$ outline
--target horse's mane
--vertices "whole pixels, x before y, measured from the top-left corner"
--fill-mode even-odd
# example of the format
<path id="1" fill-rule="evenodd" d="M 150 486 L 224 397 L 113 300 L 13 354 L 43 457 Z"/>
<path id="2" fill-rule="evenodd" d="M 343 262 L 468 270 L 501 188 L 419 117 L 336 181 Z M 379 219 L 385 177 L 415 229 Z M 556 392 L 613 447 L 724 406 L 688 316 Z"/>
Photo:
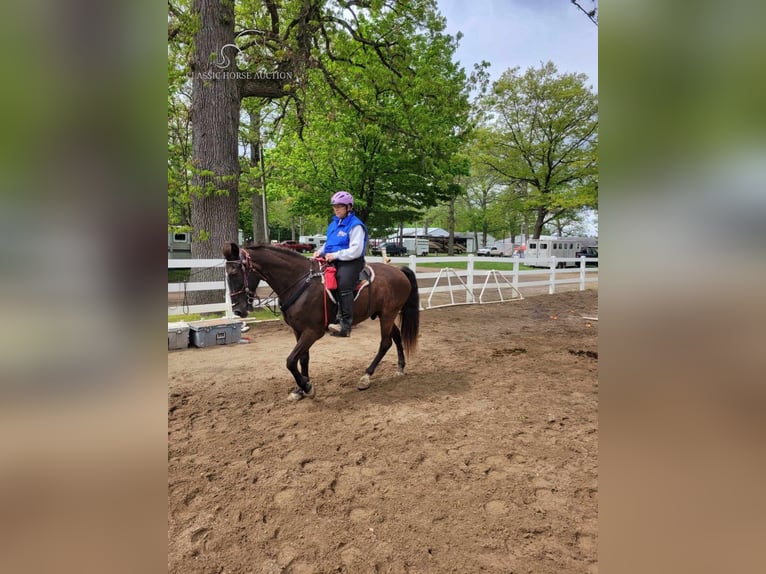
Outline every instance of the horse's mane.
<path id="1" fill-rule="evenodd" d="M 302 262 L 305 266 L 309 261 L 307 258 L 293 250 L 268 244 L 257 244 L 246 246 L 243 248 L 254 252 L 261 250 L 267 251 L 283 259 L 291 260 L 296 262 Z"/>

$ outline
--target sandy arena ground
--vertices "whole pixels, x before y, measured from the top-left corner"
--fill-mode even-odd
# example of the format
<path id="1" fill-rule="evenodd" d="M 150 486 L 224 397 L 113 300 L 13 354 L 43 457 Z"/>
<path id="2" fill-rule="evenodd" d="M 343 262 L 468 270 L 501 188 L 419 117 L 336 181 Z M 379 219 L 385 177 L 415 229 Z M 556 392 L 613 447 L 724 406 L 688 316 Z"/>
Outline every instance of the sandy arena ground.
<path id="1" fill-rule="evenodd" d="M 294 384 L 284 362 L 295 341 L 290 328 L 279 322 L 261 322 L 243 334 L 251 343 L 169 352 L 168 479 L 168 568 L 172 573 L 471 573 L 597 573 L 598 428 L 597 424 L 598 322 L 583 318 L 598 316 L 598 291 L 589 289 L 495 304 L 448 307 L 422 311 L 419 351 L 409 358 L 405 377 L 396 377 L 396 354 L 393 348 L 379 366 L 369 391 L 356 391 L 355 384 L 378 349 L 378 321 L 367 321 L 356 327 L 350 339 L 322 338 L 311 350 L 311 375 L 318 392 L 315 399 L 292 403 L 285 398 Z"/>

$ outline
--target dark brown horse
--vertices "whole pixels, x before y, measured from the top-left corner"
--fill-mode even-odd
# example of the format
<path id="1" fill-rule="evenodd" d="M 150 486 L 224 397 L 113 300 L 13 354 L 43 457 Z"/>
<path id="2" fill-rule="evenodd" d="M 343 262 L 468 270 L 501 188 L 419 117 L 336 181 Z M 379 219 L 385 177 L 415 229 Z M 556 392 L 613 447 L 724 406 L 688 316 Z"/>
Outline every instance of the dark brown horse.
<path id="1" fill-rule="evenodd" d="M 226 272 L 234 313 L 240 317 L 246 317 L 252 306 L 259 281 L 264 280 L 278 296 L 284 321 L 293 329 L 297 343 L 287 359 L 287 366 L 294 378 L 297 386 L 288 397 L 294 400 L 315 396 L 315 389 L 309 378 L 309 351 L 311 346 L 326 333 L 327 319 L 335 317 L 337 306 L 329 297 L 325 300 L 325 289 L 318 261 L 310 259 L 284 248 L 265 245 L 242 247 L 230 242 L 223 250 L 226 261 Z M 373 262 L 374 281 L 361 291 L 354 305 L 354 325 L 368 318 L 379 320 L 381 338 L 378 352 L 357 385 L 361 391 L 370 386 L 370 377 L 394 341 L 398 355 L 398 374 L 404 374 L 406 350 L 408 355 L 416 349 L 419 326 L 419 298 L 416 278 L 411 269 Z M 394 322 L 401 313 L 401 330 Z"/>

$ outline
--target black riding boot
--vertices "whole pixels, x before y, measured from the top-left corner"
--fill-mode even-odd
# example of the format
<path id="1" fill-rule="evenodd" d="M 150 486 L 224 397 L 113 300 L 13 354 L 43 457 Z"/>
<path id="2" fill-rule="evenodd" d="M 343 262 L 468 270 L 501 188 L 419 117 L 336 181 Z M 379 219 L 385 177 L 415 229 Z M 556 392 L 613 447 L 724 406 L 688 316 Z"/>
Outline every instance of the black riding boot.
<path id="1" fill-rule="evenodd" d="M 354 295 L 353 291 L 343 291 L 339 293 L 338 302 L 340 321 L 340 325 L 330 324 L 328 327 L 332 336 L 349 337 L 353 320 L 353 313 Z"/>

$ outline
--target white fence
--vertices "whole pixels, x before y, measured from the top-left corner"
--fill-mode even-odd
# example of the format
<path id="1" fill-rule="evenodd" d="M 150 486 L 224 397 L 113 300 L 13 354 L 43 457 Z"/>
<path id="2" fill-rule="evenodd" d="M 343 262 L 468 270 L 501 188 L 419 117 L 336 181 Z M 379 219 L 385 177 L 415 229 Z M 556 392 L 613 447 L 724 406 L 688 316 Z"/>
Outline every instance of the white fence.
<path id="1" fill-rule="evenodd" d="M 524 297 L 523 292 L 533 295 L 544 291 L 554 295 L 559 287 L 585 289 L 588 283 L 598 283 L 598 267 L 586 267 L 586 263 L 597 263 L 597 259 L 583 257 L 562 259 L 551 257 L 548 269 L 519 270 L 522 261 L 517 257 L 477 258 L 473 255 L 450 257 L 394 257 L 390 260 L 392 264 L 408 265 L 416 274 L 423 309 L 449 305 L 500 302 Z M 221 281 L 172 283 L 168 285 L 169 302 L 168 315 L 192 313 L 225 312 L 228 317 L 233 317 L 224 275 L 224 259 L 189 260 L 168 259 L 168 268 L 189 268 L 193 269 L 220 267 Z M 185 298 L 189 291 L 221 290 L 226 292 L 223 302 L 203 305 L 185 305 Z M 491 261 L 513 263 L 513 270 L 477 270 L 474 265 L 478 261 L 484 262 Z M 423 263 L 454 263 L 467 262 L 467 269 L 455 269 L 450 267 L 424 272 Z M 579 262 L 579 267 L 557 269 L 558 264 L 564 262 Z M 382 262 L 382 257 L 366 257 L 367 262 Z M 261 307 L 275 301 L 262 298 Z M 418 262 L 422 266 L 417 269 Z"/>

